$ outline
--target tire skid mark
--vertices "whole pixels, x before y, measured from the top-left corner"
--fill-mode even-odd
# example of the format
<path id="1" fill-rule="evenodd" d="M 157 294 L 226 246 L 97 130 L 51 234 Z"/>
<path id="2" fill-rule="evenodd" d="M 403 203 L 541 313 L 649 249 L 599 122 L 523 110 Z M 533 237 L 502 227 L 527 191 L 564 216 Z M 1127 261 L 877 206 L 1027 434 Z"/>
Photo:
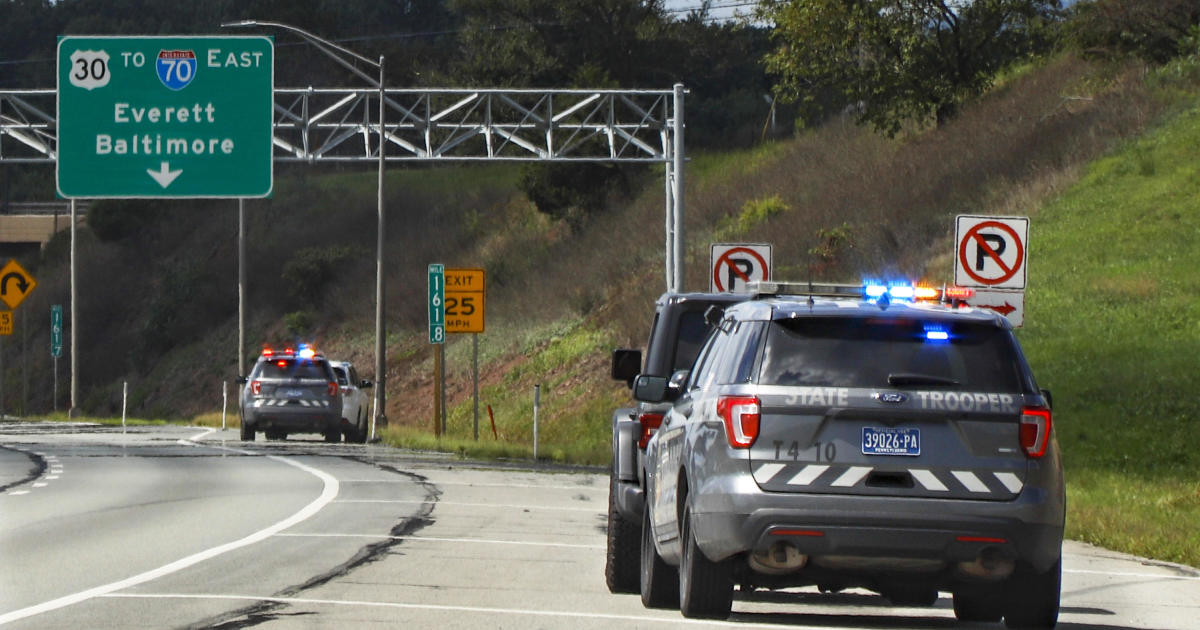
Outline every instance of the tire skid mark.
<path id="1" fill-rule="evenodd" d="M 344 456 L 341 458 L 375 467 L 404 477 L 424 490 L 425 496 L 415 515 L 403 517 L 387 534 L 388 538 L 366 545 L 347 561 L 302 583 L 284 588 L 256 603 L 186 626 L 191 630 L 240 630 L 257 626 L 290 615 L 283 610 L 293 605 L 291 601 L 304 591 L 324 585 L 336 579 L 346 576 L 358 568 L 381 559 L 394 548 L 404 543 L 407 538 L 433 524 L 432 513 L 442 493 L 428 478 L 418 474 L 402 470 L 394 466 L 352 456 Z"/>

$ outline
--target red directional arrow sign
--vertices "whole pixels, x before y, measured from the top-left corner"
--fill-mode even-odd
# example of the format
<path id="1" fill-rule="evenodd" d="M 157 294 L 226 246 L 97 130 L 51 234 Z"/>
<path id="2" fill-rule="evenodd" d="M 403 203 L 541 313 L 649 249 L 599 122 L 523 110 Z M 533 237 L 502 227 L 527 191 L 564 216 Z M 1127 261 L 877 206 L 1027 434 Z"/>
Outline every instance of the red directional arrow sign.
<path id="1" fill-rule="evenodd" d="M 988 290 L 976 290 L 975 294 L 967 300 L 968 305 L 974 308 L 992 310 L 1004 316 L 1015 327 L 1022 327 L 1024 317 L 1024 291 Z"/>

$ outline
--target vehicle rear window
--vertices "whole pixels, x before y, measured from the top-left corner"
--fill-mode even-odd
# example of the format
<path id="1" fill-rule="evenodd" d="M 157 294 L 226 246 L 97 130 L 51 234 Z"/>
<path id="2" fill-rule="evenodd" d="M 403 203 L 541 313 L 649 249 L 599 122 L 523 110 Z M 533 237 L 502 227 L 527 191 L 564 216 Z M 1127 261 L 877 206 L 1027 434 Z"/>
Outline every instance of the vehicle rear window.
<path id="1" fill-rule="evenodd" d="M 343 368 L 339 367 L 333 367 L 334 372 L 337 378 L 339 385 L 345 386 L 349 384 L 349 380 L 347 376 L 346 372 Z"/>
<path id="2" fill-rule="evenodd" d="M 1004 392 L 1022 391 L 1019 364 L 1009 331 L 991 325 L 958 321 L 951 322 L 896 318 L 813 317 L 775 320 L 769 327 L 759 379 L 760 384 L 847 387 L 887 387 L 944 388 Z M 948 340 L 931 340 L 926 337 L 929 331 L 946 332 Z M 893 384 L 889 384 L 889 375 L 893 375 Z"/>
<path id="3" fill-rule="evenodd" d="M 284 359 L 262 362 L 259 378 L 292 378 L 329 380 L 329 375 L 326 364 L 306 360 Z"/>

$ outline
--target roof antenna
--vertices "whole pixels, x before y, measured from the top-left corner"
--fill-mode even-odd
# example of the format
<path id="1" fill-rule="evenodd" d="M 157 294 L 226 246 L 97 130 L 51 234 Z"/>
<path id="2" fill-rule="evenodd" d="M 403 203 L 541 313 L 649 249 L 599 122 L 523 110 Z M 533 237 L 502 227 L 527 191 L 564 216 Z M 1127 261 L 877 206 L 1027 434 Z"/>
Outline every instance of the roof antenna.
<path id="1" fill-rule="evenodd" d="M 807 302 L 811 312 L 815 306 L 815 302 L 813 294 L 813 280 L 812 275 L 813 273 L 811 261 L 810 263 L 808 285 L 808 295 Z"/>

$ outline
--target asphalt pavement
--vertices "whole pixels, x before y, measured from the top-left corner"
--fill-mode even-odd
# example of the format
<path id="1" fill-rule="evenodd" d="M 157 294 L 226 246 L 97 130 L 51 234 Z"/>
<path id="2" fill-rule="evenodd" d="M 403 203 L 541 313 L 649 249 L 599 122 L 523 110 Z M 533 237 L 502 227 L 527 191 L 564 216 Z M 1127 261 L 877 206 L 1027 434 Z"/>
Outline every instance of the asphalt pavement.
<path id="1" fill-rule="evenodd" d="M 645 628 L 706 626 L 764 628 L 1000 628 L 999 624 L 957 624 L 947 593 L 931 608 L 898 608 L 864 590 L 821 595 L 813 588 L 738 596 L 729 621 L 686 621 L 677 611 L 645 610 L 636 595 L 610 595 L 603 580 L 607 477 L 592 470 L 530 469 L 527 465 L 463 462 L 441 454 L 405 452 L 376 445 L 323 444 L 318 438 L 242 444 L 233 431 L 178 427 L 120 428 L 70 424 L 0 423 L 0 625 L 15 628 L 368 628 L 372 627 L 503 628 Z M 1200 611 L 1200 571 L 1069 542 L 1065 546 L 1061 629 L 1196 629 Z"/>

